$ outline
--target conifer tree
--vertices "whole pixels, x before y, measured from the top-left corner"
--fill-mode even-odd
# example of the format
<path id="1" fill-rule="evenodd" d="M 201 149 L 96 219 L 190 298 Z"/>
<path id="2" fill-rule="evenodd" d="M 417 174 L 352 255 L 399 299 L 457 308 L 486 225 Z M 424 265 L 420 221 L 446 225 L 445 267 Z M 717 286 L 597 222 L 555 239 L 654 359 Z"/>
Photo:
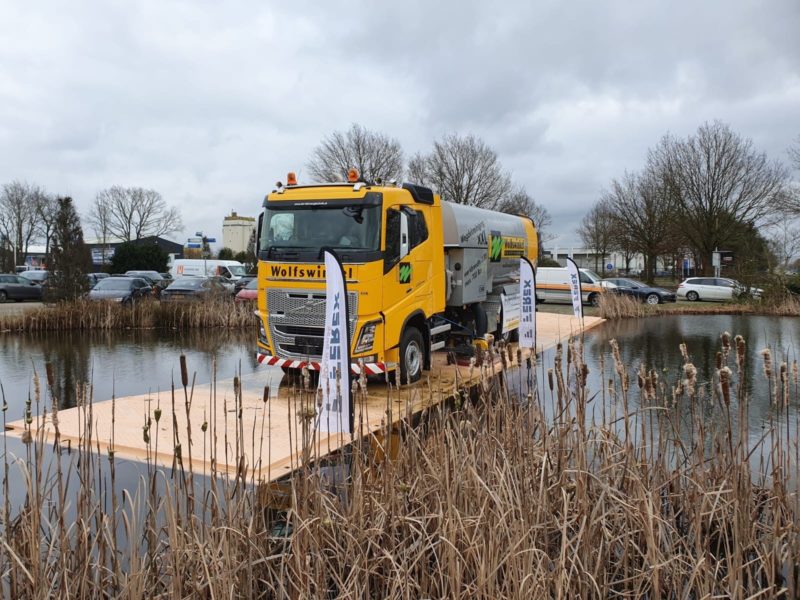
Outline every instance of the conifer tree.
<path id="1" fill-rule="evenodd" d="M 88 291 L 89 287 L 87 275 L 91 266 L 91 253 L 84 241 L 80 220 L 70 197 L 63 197 L 58 199 L 58 210 L 54 227 L 51 254 L 51 273 L 48 279 L 48 289 L 47 296 L 50 301 L 73 300 L 80 297 Z"/>

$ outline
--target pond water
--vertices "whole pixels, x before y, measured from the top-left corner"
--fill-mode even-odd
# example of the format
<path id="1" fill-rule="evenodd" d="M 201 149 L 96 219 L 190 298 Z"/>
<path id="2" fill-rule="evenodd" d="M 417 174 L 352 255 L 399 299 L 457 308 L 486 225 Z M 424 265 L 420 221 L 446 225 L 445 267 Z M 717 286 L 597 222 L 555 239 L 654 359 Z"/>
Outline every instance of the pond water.
<path id="1" fill-rule="evenodd" d="M 12 421 L 23 417 L 27 398 L 34 395 L 34 373 L 39 374 L 41 389 L 45 390 L 45 364 L 53 364 L 54 394 L 62 408 L 75 406 L 77 384 L 91 384 L 93 401 L 101 401 L 119 397 L 168 390 L 174 381 L 180 386 L 180 354 L 186 354 L 190 377 L 195 376 L 198 384 L 212 381 L 212 369 L 216 367 L 218 381 L 231 379 L 240 369 L 243 380 L 263 385 L 278 382 L 282 372 L 278 369 L 258 365 L 255 358 L 256 332 L 194 329 L 186 331 L 143 330 L 74 332 L 47 332 L 26 335 L 0 334 L 0 380 L 8 407 L 6 419 Z"/>
<path id="2" fill-rule="evenodd" d="M 611 321 L 587 332 L 584 338 L 584 360 L 589 370 L 587 385 L 590 400 L 586 412 L 587 423 L 615 423 L 614 428 L 622 428 L 618 419 L 624 411 L 620 396 L 613 400 L 608 392 L 609 379 L 613 381 L 619 391 L 619 379 L 614 370 L 611 340 L 618 341 L 621 359 L 629 375 L 628 412 L 635 415 L 635 424 L 656 416 L 669 417 L 687 448 L 696 440 L 698 419 L 707 431 L 726 428 L 729 418 L 734 436 L 742 427 L 752 453 L 751 465 L 755 473 L 769 473 L 769 450 L 774 442 L 795 460 L 798 449 L 798 421 L 800 414 L 800 391 L 792 379 L 792 364 L 797 359 L 800 340 L 800 319 L 792 317 L 769 317 L 738 315 L 682 315 Z M 723 332 L 729 332 L 732 346 L 735 335 L 741 335 L 746 341 L 744 391 L 748 402 L 739 406 L 735 391 L 739 383 L 733 348 L 727 362 L 733 373 L 730 409 L 726 408 L 714 396 L 718 383 L 716 372 L 716 354 L 721 349 Z M 774 371 L 778 371 L 782 362 L 787 362 L 790 381 L 788 403 L 773 400 L 774 391 L 765 375 L 762 351 L 770 348 Z M 684 377 L 684 360 L 680 348 L 681 343 L 686 343 L 688 359 L 697 369 L 697 396 L 692 402 L 685 396 L 672 402 L 670 390 Z M 637 371 L 641 365 L 655 371 L 666 390 L 654 401 L 643 401 L 637 382 Z M 554 348 L 543 355 L 543 368 L 538 374 L 538 393 L 546 413 L 553 416 L 554 408 L 544 369 L 553 367 Z M 706 449 L 711 450 L 711 435 L 705 437 Z M 635 427 L 630 433 L 635 439 L 639 435 Z M 521 379 L 514 387 L 526 388 Z M 566 350 L 563 360 L 566 375 Z"/>

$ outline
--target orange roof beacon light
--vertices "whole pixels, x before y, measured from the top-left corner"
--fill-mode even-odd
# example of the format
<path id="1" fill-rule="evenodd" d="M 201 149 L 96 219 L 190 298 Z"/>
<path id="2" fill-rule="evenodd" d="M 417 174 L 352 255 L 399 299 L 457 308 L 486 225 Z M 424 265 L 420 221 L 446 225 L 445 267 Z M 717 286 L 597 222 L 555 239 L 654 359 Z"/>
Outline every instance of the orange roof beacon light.
<path id="1" fill-rule="evenodd" d="M 297 185 L 297 181 L 296 174 L 293 172 L 289 172 L 287 175 L 287 186 L 292 186 Z"/>
<path id="2" fill-rule="evenodd" d="M 349 169 L 347 177 L 348 177 L 348 182 L 351 183 L 357 183 L 359 179 L 359 174 L 357 170 L 354 168 L 350 168 L 352 169 Z"/>

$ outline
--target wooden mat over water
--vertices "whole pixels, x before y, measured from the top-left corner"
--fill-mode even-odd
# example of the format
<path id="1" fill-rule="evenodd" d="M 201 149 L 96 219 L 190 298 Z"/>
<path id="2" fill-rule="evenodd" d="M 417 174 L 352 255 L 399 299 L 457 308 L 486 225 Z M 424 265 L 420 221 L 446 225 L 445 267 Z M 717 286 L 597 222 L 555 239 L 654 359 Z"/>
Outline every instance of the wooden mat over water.
<path id="1" fill-rule="evenodd" d="M 301 448 L 313 433 L 309 426 L 313 412 L 313 395 L 274 379 L 275 370 L 264 371 L 245 378 L 236 389 L 231 379 L 196 386 L 185 394 L 182 386 L 171 392 L 130 396 L 59 411 L 58 424 L 62 444 L 76 447 L 91 422 L 93 445 L 103 452 L 113 448 L 116 457 L 140 461 L 150 460 L 167 467 L 173 466 L 178 443 L 185 468 L 191 463 L 195 473 L 210 473 L 212 459 L 218 471 L 271 481 L 290 473 L 299 465 Z M 446 364 L 445 353 L 435 353 L 432 367 L 417 384 L 395 388 L 382 383 L 369 383 L 366 392 L 356 392 L 356 432 L 367 434 L 428 408 L 433 399 L 439 403 L 460 388 L 468 386 L 480 377 L 481 369 Z M 580 323 L 573 316 L 539 312 L 536 317 L 539 348 L 545 349 L 580 331 Z M 350 442 L 350 436 L 318 434 L 313 439 L 314 455 L 322 456 Z M 42 427 L 49 442 L 56 436 L 52 415 L 43 420 L 35 417 L 29 427 L 34 438 Z M 23 419 L 8 424 L 8 435 L 23 437 L 27 428 Z M 585 317 L 584 328 L 588 329 L 603 322 L 599 317 Z M 516 367 L 516 351 L 512 351 L 513 366 Z M 269 395 L 265 403 L 265 386 L 269 386 Z M 500 370 L 500 362 L 495 360 L 494 370 Z"/>

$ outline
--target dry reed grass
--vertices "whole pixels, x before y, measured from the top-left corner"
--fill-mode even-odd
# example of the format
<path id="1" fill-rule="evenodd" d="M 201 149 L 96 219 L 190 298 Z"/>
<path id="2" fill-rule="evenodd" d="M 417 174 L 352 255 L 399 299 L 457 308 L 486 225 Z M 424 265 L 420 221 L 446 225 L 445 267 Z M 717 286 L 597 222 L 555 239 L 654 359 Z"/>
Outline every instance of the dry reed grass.
<path id="1" fill-rule="evenodd" d="M 81 300 L 45 306 L 18 314 L 0 316 L 0 331 L 24 332 L 70 330 L 112 330 L 134 328 L 174 328 L 179 329 L 199 327 L 210 328 L 216 327 L 233 328 L 252 327 L 255 321 L 253 317 L 254 306 L 243 303 L 236 303 L 227 298 L 216 298 L 194 302 L 162 302 L 152 299 L 141 300 L 132 306 L 124 306 L 118 303 Z"/>
<path id="2" fill-rule="evenodd" d="M 597 308 L 599 316 L 605 319 L 638 318 L 646 316 L 648 312 L 647 308 L 654 309 L 631 297 L 612 293 L 605 293 L 600 295 L 598 302 Z"/>
<path id="3" fill-rule="evenodd" d="M 137 489 L 119 493 L 113 452 L 103 457 L 96 450 L 110 442 L 91 439 L 92 407 L 88 395 L 82 405 L 86 435 L 72 452 L 74 469 L 44 463 L 44 439 L 34 436 L 18 466 L 18 485 L 28 486 L 23 507 L 5 505 L 0 560 L 3 597 L 384 598 L 797 598 L 800 557 L 799 499 L 797 494 L 798 444 L 771 423 L 757 444 L 747 436 L 745 380 L 745 342 L 723 336 L 711 398 L 699 399 L 695 368 L 687 361 L 680 381 L 667 381 L 643 367 L 632 380 L 613 342 L 611 374 L 601 390 L 589 390 L 579 342 L 558 348 L 551 368 L 539 370 L 542 394 L 513 394 L 537 369 L 504 370 L 520 356 L 503 352 L 503 372 L 472 389 L 436 390 L 427 384 L 412 389 L 437 404 L 418 427 L 403 426 L 398 456 L 379 462 L 374 445 L 357 440 L 352 450 L 335 457 L 332 466 L 351 472 L 347 487 L 322 483 L 332 472 L 307 462 L 296 472 L 288 512 L 280 519 L 260 505 L 255 483 L 244 463 L 234 477 L 202 478 L 183 462 L 180 441 L 174 440 L 174 478 L 150 464 Z M 775 410 L 787 416 L 798 400 L 797 365 L 776 365 L 764 355 L 765 376 L 771 378 Z M 172 410 L 191 410 L 187 368 L 182 360 L 182 392 L 174 393 Z M 183 443 L 206 444 L 212 431 L 181 432 Z M 146 415 L 144 435 L 170 412 Z M 753 453 L 769 458 L 763 473 L 751 469 Z M 586 417 L 590 403 L 603 403 L 599 423 Z M 298 403 L 313 399 L 313 391 L 294 390 Z M 309 429 L 303 428 L 300 444 L 313 444 Z M 235 382 L 232 414 L 237 415 L 239 392 Z M 37 382 L 32 408 L 37 413 L 40 396 Z M 706 421 L 709 406 L 723 418 Z M 629 410 L 635 395 L 643 409 Z M 447 410 L 441 400 L 457 394 Z M 398 398 L 390 388 L 386 406 Z"/>
<path id="4" fill-rule="evenodd" d="M 719 314 L 746 314 L 776 316 L 800 316 L 800 298 L 792 295 L 786 295 L 771 299 L 721 303 L 713 302 L 671 303 L 657 305 L 653 306 L 644 304 L 626 296 L 621 296 L 614 294 L 604 294 L 599 298 L 598 309 L 598 315 L 606 319 L 635 318 L 667 314 L 672 315 Z"/>

